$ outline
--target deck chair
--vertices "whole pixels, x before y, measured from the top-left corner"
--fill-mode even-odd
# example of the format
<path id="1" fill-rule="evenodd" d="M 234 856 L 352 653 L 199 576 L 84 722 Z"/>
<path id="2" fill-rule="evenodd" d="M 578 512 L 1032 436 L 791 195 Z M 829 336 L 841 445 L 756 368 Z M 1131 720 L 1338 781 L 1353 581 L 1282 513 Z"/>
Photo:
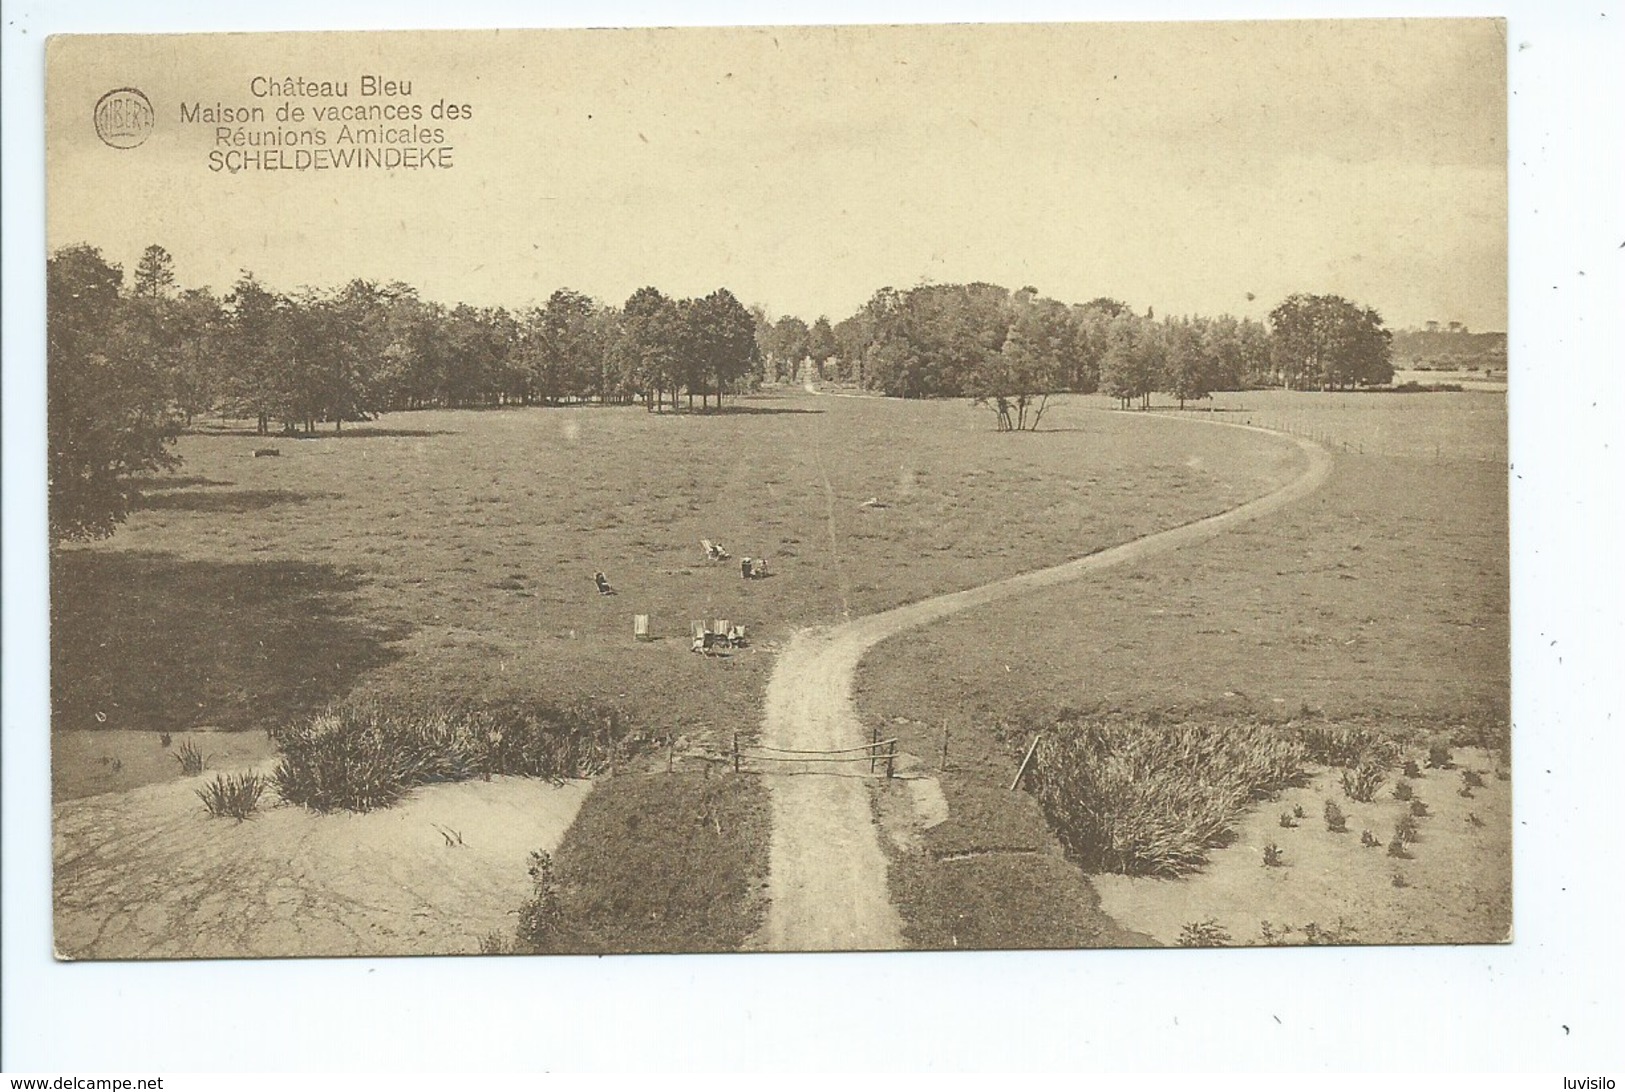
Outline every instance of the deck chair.
<path id="1" fill-rule="evenodd" d="M 746 641 L 746 633 L 744 625 L 738 625 L 730 628 L 727 632 L 727 639 L 729 644 L 734 647 L 741 647 L 745 645 Z"/>
<path id="2" fill-rule="evenodd" d="M 701 543 L 705 550 L 707 559 L 713 561 L 724 561 L 731 558 L 731 554 L 719 543 L 714 543 L 708 539 L 702 539 Z"/>
<path id="3" fill-rule="evenodd" d="M 600 595 L 611 595 L 616 594 L 605 573 L 601 571 L 594 574 L 594 580 Z"/>
<path id="4" fill-rule="evenodd" d="M 765 578 L 768 574 L 766 560 L 764 558 L 755 560 L 752 566 L 748 578 L 755 579 Z"/>

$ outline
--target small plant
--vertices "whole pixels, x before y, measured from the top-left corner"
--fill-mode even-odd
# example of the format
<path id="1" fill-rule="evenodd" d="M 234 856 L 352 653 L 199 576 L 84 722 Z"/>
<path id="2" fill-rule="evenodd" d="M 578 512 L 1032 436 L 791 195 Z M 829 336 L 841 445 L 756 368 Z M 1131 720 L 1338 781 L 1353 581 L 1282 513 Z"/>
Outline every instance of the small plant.
<path id="1" fill-rule="evenodd" d="M 1279 818 L 1279 827 L 1287 829 L 1296 828 L 1299 822 L 1291 812 L 1282 812 Z"/>
<path id="2" fill-rule="evenodd" d="M 1412 799 L 1410 802 L 1410 816 L 1418 818 L 1428 817 L 1429 813 L 1428 805 L 1420 799 Z"/>
<path id="3" fill-rule="evenodd" d="M 490 931 L 479 939 L 479 954 L 484 955 L 510 955 L 515 953 L 515 946 L 512 940 L 495 931 Z"/>
<path id="4" fill-rule="evenodd" d="M 1200 922 L 1189 922 L 1183 926 L 1177 942 L 1178 946 L 1190 948 L 1201 947 L 1216 947 L 1230 945 L 1234 941 L 1227 930 L 1214 919 L 1210 918 Z"/>
<path id="5" fill-rule="evenodd" d="M 1361 838 L 1361 844 L 1368 848 L 1372 848 L 1382 845 L 1381 841 L 1368 829 L 1362 831 Z"/>
<path id="6" fill-rule="evenodd" d="M 1453 769 L 1453 752 L 1448 739 L 1438 739 L 1431 742 L 1428 747 L 1427 766 L 1432 769 Z"/>
<path id="7" fill-rule="evenodd" d="M 168 732 L 161 732 L 159 735 L 159 741 L 162 748 L 168 749 L 172 743 L 172 734 Z"/>
<path id="8" fill-rule="evenodd" d="M 1284 853 L 1278 845 L 1272 842 L 1263 848 L 1263 866 L 1268 867 L 1281 867 L 1284 863 Z"/>
<path id="9" fill-rule="evenodd" d="M 1411 855 L 1403 839 L 1396 833 L 1387 846 L 1387 855 L 1392 858 L 1399 859 L 1410 859 Z"/>
<path id="10" fill-rule="evenodd" d="M 1471 826 L 1477 828 L 1481 828 L 1485 825 L 1483 820 L 1477 816 L 1475 812 L 1469 812 L 1466 817 L 1466 822 Z"/>
<path id="11" fill-rule="evenodd" d="M 1416 843 L 1419 839 L 1419 828 L 1414 814 L 1404 814 L 1395 824 L 1394 836 L 1406 844 Z"/>
<path id="12" fill-rule="evenodd" d="M 1370 802 L 1385 779 L 1385 771 L 1376 763 L 1367 761 L 1352 769 L 1344 769 L 1341 779 L 1343 790 L 1347 797 L 1357 802 Z"/>
<path id="13" fill-rule="evenodd" d="M 1424 776 L 1419 763 L 1413 758 L 1411 759 L 1406 759 L 1403 765 L 1403 771 L 1405 777 L 1413 780 L 1420 779 Z"/>
<path id="14" fill-rule="evenodd" d="M 1289 934 L 1293 931 L 1289 925 L 1276 926 L 1266 920 L 1260 923 L 1260 942 L 1267 946 L 1282 946 L 1290 943 Z"/>
<path id="15" fill-rule="evenodd" d="M 1326 800 L 1323 812 L 1324 819 L 1328 832 L 1341 833 L 1347 831 L 1346 817 L 1340 808 L 1332 800 Z"/>
<path id="16" fill-rule="evenodd" d="M 1510 770 L 1504 767 L 1499 766 L 1494 770 L 1494 775 L 1498 781 L 1509 781 L 1511 776 Z"/>
<path id="17" fill-rule="evenodd" d="M 519 909 L 518 943 L 526 950 L 536 954 L 552 954 L 563 950 L 565 943 L 565 929 L 564 914 L 551 855 L 544 850 L 530 853 L 528 871 L 533 883 L 533 894 Z"/>
<path id="18" fill-rule="evenodd" d="M 191 740 L 182 743 L 173 756 L 180 766 L 183 774 L 187 776 L 195 776 L 202 773 L 204 764 L 204 757 L 201 752 Z"/>
<path id="19" fill-rule="evenodd" d="M 1306 818 L 1306 811 L 1302 804 L 1294 805 L 1293 812 L 1294 817 L 1301 820 Z"/>
<path id="20" fill-rule="evenodd" d="M 1458 796 L 1464 799 L 1472 799 L 1476 797 L 1471 788 L 1464 786 L 1456 791 Z"/>
<path id="21" fill-rule="evenodd" d="M 1391 793 L 1395 799 L 1402 801 L 1412 800 L 1414 796 L 1414 789 L 1412 785 L 1408 780 L 1400 779 L 1396 783 Z"/>
<path id="22" fill-rule="evenodd" d="M 230 817 L 240 821 L 249 817 L 256 809 L 267 782 L 266 778 L 256 772 L 246 772 L 241 774 L 227 775 L 217 774 L 213 782 L 201 789 L 195 790 L 210 815 L 215 818 Z"/>
<path id="23" fill-rule="evenodd" d="M 1461 771 L 1462 775 L 1463 787 L 1469 789 L 1480 788 L 1485 787 L 1485 781 L 1481 774 L 1473 770 L 1465 768 Z"/>
<path id="24" fill-rule="evenodd" d="M 431 824 L 442 837 L 447 847 L 460 847 L 465 845 L 460 831 L 433 823 Z"/>
<path id="25" fill-rule="evenodd" d="M 1324 928 L 1312 921 L 1302 927 L 1306 944 L 1312 946 L 1335 945 L 1352 943 L 1356 929 L 1340 917 L 1334 927 Z"/>
<path id="26" fill-rule="evenodd" d="M 1410 886 L 1409 882 L 1402 872 L 1396 871 L 1392 874 L 1391 883 L 1396 888 L 1406 888 Z M 1401 856 L 1406 856 L 1401 845 L 1400 853 L 1394 855 Z"/>
<path id="27" fill-rule="evenodd" d="M 111 768 L 112 772 L 117 773 L 122 770 L 122 760 L 118 758 L 114 758 L 111 764 Z"/>

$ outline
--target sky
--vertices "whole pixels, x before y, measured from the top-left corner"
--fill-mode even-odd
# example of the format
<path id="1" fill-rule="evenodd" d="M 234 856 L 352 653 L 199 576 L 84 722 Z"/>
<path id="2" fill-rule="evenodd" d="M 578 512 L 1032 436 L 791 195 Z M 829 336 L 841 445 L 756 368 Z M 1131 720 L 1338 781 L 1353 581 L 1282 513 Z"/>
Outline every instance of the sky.
<path id="1" fill-rule="evenodd" d="M 243 269 L 278 289 L 336 286 L 355 276 L 414 284 L 429 299 L 526 307 L 565 285 L 617 304 L 646 283 L 685 297 L 723 286 L 774 315 L 846 317 L 878 287 L 984 280 L 1076 302 L 1107 294 L 1159 313 L 1263 315 L 1290 292 L 1333 292 L 1376 308 L 1393 327 L 1457 320 L 1476 330 L 1506 329 L 1507 241 L 1506 40 L 1500 21 L 1395 19 L 1375 21 L 480 32 L 54 38 L 47 71 L 48 244 L 91 243 L 129 272 L 149 242 L 171 252 L 180 284 L 227 290 Z M 269 119 L 246 130 L 322 128 L 332 148 L 337 124 L 277 124 L 276 106 L 417 105 L 427 116 L 440 101 L 471 107 L 472 118 L 408 123 L 443 129 L 453 166 L 431 171 L 210 171 L 210 152 L 230 150 L 215 126 L 182 119 L 195 106 L 262 106 Z M 110 148 L 95 135 L 94 103 L 116 87 L 138 87 L 154 106 L 155 127 L 139 148 Z M 349 97 L 256 97 L 254 79 L 298 77 L 348 83 Z M 412 81 L 411 97 L 362 97 L 362 75 Z"/>

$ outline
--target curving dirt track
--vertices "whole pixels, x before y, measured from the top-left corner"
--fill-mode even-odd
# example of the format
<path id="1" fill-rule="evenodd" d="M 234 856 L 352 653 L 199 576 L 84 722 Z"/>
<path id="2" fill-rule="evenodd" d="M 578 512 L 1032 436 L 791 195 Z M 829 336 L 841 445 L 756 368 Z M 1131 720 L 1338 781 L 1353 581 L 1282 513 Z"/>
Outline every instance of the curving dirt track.
<path id="1" fill-rule="evenodd" d="M 1316 443 L 1296 439 L 1309 464 L 1293 482 L 1232 509 L 1055 566 L 925 600 L 830 627 L 802 630 L 785 646 L 768 686 L 761 743 L 768 748 L 815 750 L 860 747 L 869 737 L 855 712 L 851 694 L 856 666 L 864 654 L 880 641 L 951 614 L 1008 597 L 1082 578 L 1095 572 L 1209 539 L 1235 524 L 1273 512 L 1310 494 L 1324 483 L 1333 464 L 1329 453 Z M 755 946 L 773 951 L 882 950 L 904 948 L 901 920 L 889 901 L 885 857 L 879 845 L 863 763 L 802 764 L 800 772 L 771 779 L 773 816 L 767 916 Z M 1216 427 L 1242 428 L 1279 439 L 1281 434 L 1255 427 L 1215 422 Z"/>

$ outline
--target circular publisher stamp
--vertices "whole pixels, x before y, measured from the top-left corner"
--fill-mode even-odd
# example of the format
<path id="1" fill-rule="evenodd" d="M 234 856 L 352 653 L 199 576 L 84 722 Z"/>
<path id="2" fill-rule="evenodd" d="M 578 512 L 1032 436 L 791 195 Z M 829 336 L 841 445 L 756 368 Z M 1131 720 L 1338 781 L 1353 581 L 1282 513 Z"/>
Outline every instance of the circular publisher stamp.
<path id="1" fill-rule="evenodd" d="M 127 87 L 112 90 L 103 95 L 96 104 L 93 117 L 97 134 L 104 143 L 114 148 L 129 149 L 144 143 L 151 133 L 155 122 L 155 114 L 150 102 L 141 90 Z"/>

